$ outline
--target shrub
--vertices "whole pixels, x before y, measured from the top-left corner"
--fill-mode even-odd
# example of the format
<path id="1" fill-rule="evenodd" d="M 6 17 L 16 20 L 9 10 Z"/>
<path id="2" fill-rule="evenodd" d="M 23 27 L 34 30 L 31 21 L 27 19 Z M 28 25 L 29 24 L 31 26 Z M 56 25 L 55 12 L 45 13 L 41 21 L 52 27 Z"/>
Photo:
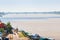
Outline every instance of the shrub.
<path id="1" fill-rule="evenodd" d="M 0 28 L 0 32 L 4 33 L 2 32 L 4 32 L 4 28 Z"/>

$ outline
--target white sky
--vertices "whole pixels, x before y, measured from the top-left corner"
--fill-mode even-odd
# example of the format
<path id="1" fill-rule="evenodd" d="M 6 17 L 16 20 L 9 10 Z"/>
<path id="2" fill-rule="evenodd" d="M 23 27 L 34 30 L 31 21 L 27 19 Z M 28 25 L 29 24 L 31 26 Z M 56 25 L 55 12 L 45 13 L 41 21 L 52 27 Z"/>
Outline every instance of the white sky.
<path id="1" fill-rule="evenodd" d="M 60 11 L 60 0 L 0 0 L 0 11 L 9 12 L 19 12 L 17 11 L 22 12 L 33 12 L 34 10 L 34 12 L 47 11 Z"/>

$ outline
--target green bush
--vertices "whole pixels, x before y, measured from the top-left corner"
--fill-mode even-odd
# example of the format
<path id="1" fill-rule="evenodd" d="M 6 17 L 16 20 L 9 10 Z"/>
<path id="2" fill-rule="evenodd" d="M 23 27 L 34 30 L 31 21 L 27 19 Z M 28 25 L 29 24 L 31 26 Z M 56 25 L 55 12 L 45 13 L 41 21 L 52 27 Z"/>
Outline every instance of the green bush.
<path id="1" fill-rule="evenodd" d="M 4 32 L 4 28 L 0 28 L 0 32 Z"/>
<path id="2" fill-rule="evenodd" d="M 24 31 L 21 31 L 25 37 L 28 37 L 28 33 Z"/>

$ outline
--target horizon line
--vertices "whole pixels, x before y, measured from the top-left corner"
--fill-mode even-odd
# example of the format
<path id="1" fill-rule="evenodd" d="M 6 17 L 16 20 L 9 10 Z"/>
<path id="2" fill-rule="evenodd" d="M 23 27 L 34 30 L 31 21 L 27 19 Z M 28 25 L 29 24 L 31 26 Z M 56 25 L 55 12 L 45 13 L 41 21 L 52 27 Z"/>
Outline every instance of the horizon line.
<path id="1" fill-rule="evenodd" d="M 52 11 L 0 11 L 1 12 L 60 12 L 60 11 L 54 11 L 56 10 Z"/>

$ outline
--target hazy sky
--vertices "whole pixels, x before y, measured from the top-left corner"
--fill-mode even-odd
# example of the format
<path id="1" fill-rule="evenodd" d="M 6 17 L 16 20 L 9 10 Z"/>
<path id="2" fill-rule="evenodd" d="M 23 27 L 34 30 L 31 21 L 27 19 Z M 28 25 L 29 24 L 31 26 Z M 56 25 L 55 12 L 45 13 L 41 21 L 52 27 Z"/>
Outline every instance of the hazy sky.
<path id="1" fill-rule="evenodd" d="M 9 11 L 13 12 L 14 11 L 21 11 L 19 12 L 24 11 L 36 11 L 34 12 L 39 11 L 60 11 L 60 0 L 0 0 L 0 11 Z"/>

